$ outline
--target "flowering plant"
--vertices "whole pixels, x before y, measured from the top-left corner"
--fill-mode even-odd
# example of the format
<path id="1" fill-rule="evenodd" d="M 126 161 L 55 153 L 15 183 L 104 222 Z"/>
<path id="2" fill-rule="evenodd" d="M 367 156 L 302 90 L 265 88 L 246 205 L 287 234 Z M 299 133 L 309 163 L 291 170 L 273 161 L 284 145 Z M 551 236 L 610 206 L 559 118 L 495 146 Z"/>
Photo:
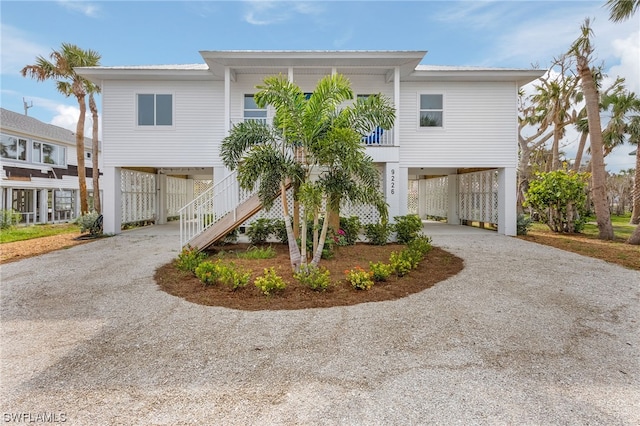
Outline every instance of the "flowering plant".
<path id="1" fill-rule="evenodd" d="M 369 271 L 366 271 L 359 266 L 357 266 L 350 270 L 345 270 L 346 279 L 355 289 L 362 290 L 367 290 L 371 288 L 374 284 L 373 277 L 373 273 Z"/>
<path id="2" fill-rule="evenodd" d="M 344 246 L 349 245 L 349 241 L 348 241 L 346 233 L 343 229 L 339 229 L 338 231 L 334 233 L 333 238 L 334 242 L 339 246 Z"/>

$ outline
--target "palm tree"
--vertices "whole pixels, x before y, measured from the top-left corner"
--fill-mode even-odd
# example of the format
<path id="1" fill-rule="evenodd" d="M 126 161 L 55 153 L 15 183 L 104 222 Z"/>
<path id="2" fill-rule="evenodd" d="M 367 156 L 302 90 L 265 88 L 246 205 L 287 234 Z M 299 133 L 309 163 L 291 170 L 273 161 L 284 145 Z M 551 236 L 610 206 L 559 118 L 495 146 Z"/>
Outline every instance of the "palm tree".
<path id="1" fill-rule="evenodd" d="M 640 0 L 607 0 L 605 6 L 609 9 L 610 13 L 610 20 L 614 22 L 620 22 L 628 19 L 634 14 L 635 14 L 640 6 Z"/>
<path id="2" fill-rule="evenodd" d="M 575 121 L 575 115 L 571 110 L 572 105 L 581 100 L 581 94 L 576 90 L 579 80 L 567 72 L 571 62 L 566 54 L 555 60 L 549 71 L 553 70 L 556 66 L 559 67 L 558 76 L 552 79 L 549 73 L 539 79 L 542 84 L 535 87 L 536 92 L 530 99 L 535 105 L 535 111 L 532 124 L 537 124 L 542 128 L 550 127 L 553 129 L 552 152 L 551 170 L 556 170 L 561 168 L 559 151 L 560 141 L 564 136 L 566 127 Z"/>
<path id="3" fill-rule="evenodd" d="M 94 93 L 96 94 L 100 93 L 100 87 L 87 81 L 87 91 L 89 95 L 89 106 L 92 116 L 92 174 L 94 210 L 99 214 L 101 213 L 101 204 L 99 178 L 99 155 L 98 126 L 98 112 L 96 103 L 94 97 Z"/>
<path id="4" fill-rule="evenodd" d="M 629 142 L 637 147 L 635 155 L 636 159 L 633 193 L 633 208 L 630 223 L 639 225 L 640 229 L 640 115 L 633 115 L 627 125 L 627 133 L 629 137 Z"/>
<path id="5" fill-rule="evenodd" d="M 80 208 L 82 216 L 88 212 L 88 208 L 84 154 L 84 130 L 86 110 L 85 98 L 87 93 L 87 81 L 75 73 L 75 67 L 98 66 L 102 55 L 92 50 L 84 50 L 73 44 L 63 42 L 59 51 L 53 50 L 50 56 L 51 61 L 41 56 L 37 56 L 35 64 L 26 66 L 20 71 L 24 77 L 28 76 L 38 81 L 55 80 L 58 91 L 68 97 L 72 95 L 76 97 L 80 111 L 78 122 L 76 128 L 76 143 L 78 175 L 80 195 Z"/>
<path id="6" fill-rule="evenodd" d="M 584 97 L 587 114 L 591 151 L 592 195 L 599 232 L 599 239 L 610 240 L 615 239 L 607 201 L 606 186 L 606 174 L 603 151 L 603 140 L 600 116 L 600 98 L 591 67 L 592 56 L 594 48 L 591 42 L 592 30 L 590 26 L 590 20 L 587 18 L 581 28 L 581 36 L 573 43 L 570 52 L 576 59 L 576 66 Z"/>
<path id="7" fill-rule="evenodd" d="M 233 170 L 237 168 L 240 185 L 248 189 L 257 183 L 260 198 L 267 208 L 274 194 L 279 190 L 282 198 L 285 225 L 287 232 L 292 269 L 297 272 L 306 261 L 306 246 L 298 247 L 291 223 L 285 191 L 287 183 L 293 183 L 294 197 L 302 202 L 303 218 L 312 218 L 318 223 L 321 204 L 326 206 L 322 230 L 313 241 L 314 252 L 312 264 L 318 265 L 328 230 L 327 209 L 337 209 L 342 197 L 354 202 L 372 203 L 378 207 L 381 216 L 386 218 L 386 205 L 378 188 L 378 174 L 370 158 L 365 155 L 361 135 L 369 133 L 378 126 L 385 129 L 391 128 L 395 118 L 393 109 L 386 98 L 378 96 L 357 100 L 354 105 L 342 108 L 343 104 L 354 99 L 349 80 L 338 74 L 321 78 L 311 96 L 306 96 L 298 86 L 282 75 L 267 77 L 254 97 L 259 107 L 271 106 L 276 110 L 272 125 L 255 122 L 240 123 L 232 128 L 228 137 L 222 142 L 221 155 L 226 166 Z M 306 238 L 306 220 L 303 219 L 301 237 Z"/>

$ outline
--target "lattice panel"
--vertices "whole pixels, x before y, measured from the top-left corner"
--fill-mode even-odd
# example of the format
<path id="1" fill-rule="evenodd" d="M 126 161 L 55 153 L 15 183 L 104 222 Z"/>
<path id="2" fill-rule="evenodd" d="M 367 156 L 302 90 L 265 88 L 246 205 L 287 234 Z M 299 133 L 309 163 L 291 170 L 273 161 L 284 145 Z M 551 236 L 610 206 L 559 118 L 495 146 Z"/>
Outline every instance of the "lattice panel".
<path id="1" fill-rule="evenodd" d="M 449 185 L 448 176 L 434 178 L 425 180 L 425 195 L 423 201 L 426 215 L 444 218 L 448 217 L 448 194 L 449 192 L 448 187 Z"/>
<path id="2" fill-rule="evenodd" d="M 213 186 L 213 180 L 193 180 L 194 198 L 198 197 L 200 195 L 204 192 L 206 191 Z"/>
<path id="3" fill-rule="evenodd" d="M 167 176 L 166 181 L 166 203 L 167 217 L 173 217 L 178 216 L 178 210 L 182 207 L 187 204 L 187 188 L 188 180 L 171 176 Z"/>
<path id="4" fill-rule="evenodd" d="M 498 171 L 494 170 L 458 175 L 459 183 L 458 191 L 459 193 L 459 216 L 461 220 L 466 220 L 498 224 L 498 192 L 499 188 L 498 179 Z"/>
<path id="5" fill-rule="evenodd" d="M 129 223 L 150 220 L 154 220 L 156 211 L 156 175 L 130 170 L 122 170 L 121 177 L 122 209 L 122 223 Z"/>
<path id="6" fill-rule="evenodd" d="M 408 180 L 408 203 L 407 208 L 408 214 L 419 214 L 419 208 L 418 210 L 419 202 L 419 180 Z"/>

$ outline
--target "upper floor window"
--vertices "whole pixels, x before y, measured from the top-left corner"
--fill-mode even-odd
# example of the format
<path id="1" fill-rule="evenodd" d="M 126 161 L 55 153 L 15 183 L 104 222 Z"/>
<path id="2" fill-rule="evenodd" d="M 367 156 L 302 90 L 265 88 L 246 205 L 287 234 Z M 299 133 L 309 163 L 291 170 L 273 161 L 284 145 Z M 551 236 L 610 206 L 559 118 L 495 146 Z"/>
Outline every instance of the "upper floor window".
<path id="1" fill-rule="evenodd" d="M 39 163 L 55 165 L 66 165 L 66 151 L 64 147 L 52 144 L 37 141 L 33 141 L 32 150 L 32 163 Z"/>
<path id="2" fill-rule="evenodd" d="M 173 109 L 172 94 L 138 94 L 138 106 L 138 120 L 137 122 L 138 126 L 173 126 Z"/>
<path id="3" fill-rule="evenodd" d="M 0 140 L 1 157 L 14 160 L 27 161 L 27 140 L 24 139 L 6 135 L 2 134 Z"/>
<path id="4" fill-rule="evenodd" d="M 443 127 L 443 94 L 420 94 L 419 119 L 420 127 Z"/>
<path id="5" fill-rule="evenodd" d="M 251 95 L 244 95 L 244 120 L 257 120 L 261 121 L 266 122 L 267 116 L 267 108 L 259 108 L 255 102 L 254 95 L 250 94 Z"/>

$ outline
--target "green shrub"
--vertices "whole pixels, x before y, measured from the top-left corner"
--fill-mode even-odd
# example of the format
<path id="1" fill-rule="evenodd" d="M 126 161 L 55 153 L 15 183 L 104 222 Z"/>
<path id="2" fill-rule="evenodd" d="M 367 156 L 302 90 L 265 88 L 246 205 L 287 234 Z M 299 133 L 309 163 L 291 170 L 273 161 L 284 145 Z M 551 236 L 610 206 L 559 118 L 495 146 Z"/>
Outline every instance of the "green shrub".
<path id="1" fill-rule="evenodd" d="M 418 215 L 412 214 L 411 215 L 401 216 L 395 216 L 394 219 L 397 222 L 392 226 L 397 235 L 397 241 L 402 244 L 407 244 L 418 236 L 423 227 L 422 222 Z"/>
<path id="2" fill-rule="evenodd" d="M 360 290 L 368 290 L 375 284 L 372 278 L 372 274 L 370 271 L 366 271 L 357 265 L 356 267 L 350 270 L 345 270 L 346 279 L 355 289 Z"/>
<path id="3" fill-rule="evenodd" d="M 535 179 L 531 180 L 524 205 L 532 207 L 540 217 L 543 222 L 554 232 L 561 233 L 568 233 L 581 232 L 586 222 L 586 210 L 587 184 L 590 175 L 586 173 L 580 173 L 564 170 L 557 170 L 552 172 L 542 173 L 537 173 Z"/>
<path id="4" fill-rule="evenodd" d="M 237 257 L 244 259 L 266 259 L 275 257 L 276 253 L 275 249 L 270 246 L 261 247 L 251 246 L 246 251 L 242 253 L 238 253 Z"/>
<path id="5" fill-rule="evenodd" d="M 219 264 L 217 270 L 218 277 L 218 281 L 224 285 L 230 287 L 234 290 L 246 286 L 249 282 L 251 277 L 251 273 L 243 270 L 237 267 L 232 263 L 227 264 Z"/>
<path id="6" fill-rule="evenodd" d="M 80 232 L 83 233 L 89 231 L 92 235 L 94 234 L 101 233 L 94 228 L 98 219 L 100 215 L 96 212 L 92 212 L 84 215 L 79 216 L 74 222 L 80 227 Z"/>
<path id="7" fill-rule="evenodd" d="M 375 262 L 377 263 L 370 262 L 370 271 L 372 275 L 373 280 L 377 282 L 382 281 L 386 281 L 393 271 L 393 269 L 390 264 L 386 264 L 382 262 Z"/>
<path id="8" fill-rule="evenodd" d="M 259 218 L 250 224 L 246 232 L 246 234 L 250 240 L 251 244 L 257 245 L 264 244 L 273 232 L 274 230 L 274 225 L 272 219 L 263 218 Z"/>
<path id="9" fill-rule="evenodd" d="M 320 267 L 320 268 L 313 265 L 302 265 L 299 272 L 295 273 L 294 276 L 299 282 L 315 291 L 324 291 L 331 285 L 330 272 L 325 268 Z"/>
<path id="10" fill-rule="evenodd" d="M 285 290 L 286 284 L 282 278 L 276 272 L 274 267 L 269 268 L 265 268 L 262 276 L 257 277 L 254 283 L 257 288 L 266 295 L 269 296 L 275 291 Z"/>
<path id="11" fill-rule="evenodd" d="M 215 284 L 218 280 L 220 276 L 220 265 L 218 261 L 214 262 L 208 261 L 203 261 L 196 267 L 194 271 L 195 275 L 203 284 L 207 285 L 211 285 Z"/>
<path id="12" fill-rule="evenodd" d="M 399 252 L 393 251 L 390 256 L 390 265 L 393 270 L 397 276 L 401 277 L 409 273 L 412 268 L 412 257 L 408 255 L 408 253 L 405 249 Z"/>
<path id="13" fill-rule="evenodd" d="M 352 216 L 350 217 L 340 217 L 340 227 L 345 233 L 345 237 L 348 245 L 354 245 L 358 241 L 362 226 L 361 222 L 358 216 Z"/>
<path id="14" fill-rule="evenodd" d="M 517 217 L 517 235 L 527 235 L 527 234 L 530 229 L 532 225 L 532 220 L 524 215 L 520 213 Z"/>
<path id="15" fill-rule="evenodd" d="M 407 244 L 407 249 L 413 251 L 417 251 L 423 258 L 428 252 L 432 250 L 431 238 L 423 235 L 417 235 L 412 241 Z"/>
<path id="16" fill-rule="evenodd" d="M 20 222 L 22 218 L 22 214 L 12 209 L 4 209 L 0 211 L 0 229 L 8 229 L 14 226 Z"/>
<path id="17" fill-rule="evenodd" d="M 194 248 L 189 245 L 183 248 L 176 261 L 176 267 L 180 270 L 187 272 L 195 273 L 195 270 L 200 263 L 205 260 L 206 254 L 203 253 Z"/>
<path id="18" fill-rule="evenodd" d="M 346 236 L 346 232 L 342 229 L 340 229 L 337 231 L 330 230 L 332 235 L 331 237 L 336 246 L 345 246 L 350 245 Z"/>
<path id="19" fill-rule="evenodd" d="M 239 235 L 239 233 L 238 228 L 236 228 L 226 234 L 222 240 L 222 244 L 233 244 L 237 243 Z"/>
<path id="20" fill-rule="evenodd" d="M 369 224 L 365 225 L 365 234 L 368 240 L 371 244 L 378 245 L 383 245 L 387 244 L 391 231 L 391 227 L 386 223 L 379 223 L 375 224 Z"/>
<path id="21" fill-rule="evenodd" d="M 273 220 L 273 233 L 275 238 L 279 241 L 284 244 L 288 244 L 288 237 L 287 235 L 285 222 L 283 219 Z"/>

